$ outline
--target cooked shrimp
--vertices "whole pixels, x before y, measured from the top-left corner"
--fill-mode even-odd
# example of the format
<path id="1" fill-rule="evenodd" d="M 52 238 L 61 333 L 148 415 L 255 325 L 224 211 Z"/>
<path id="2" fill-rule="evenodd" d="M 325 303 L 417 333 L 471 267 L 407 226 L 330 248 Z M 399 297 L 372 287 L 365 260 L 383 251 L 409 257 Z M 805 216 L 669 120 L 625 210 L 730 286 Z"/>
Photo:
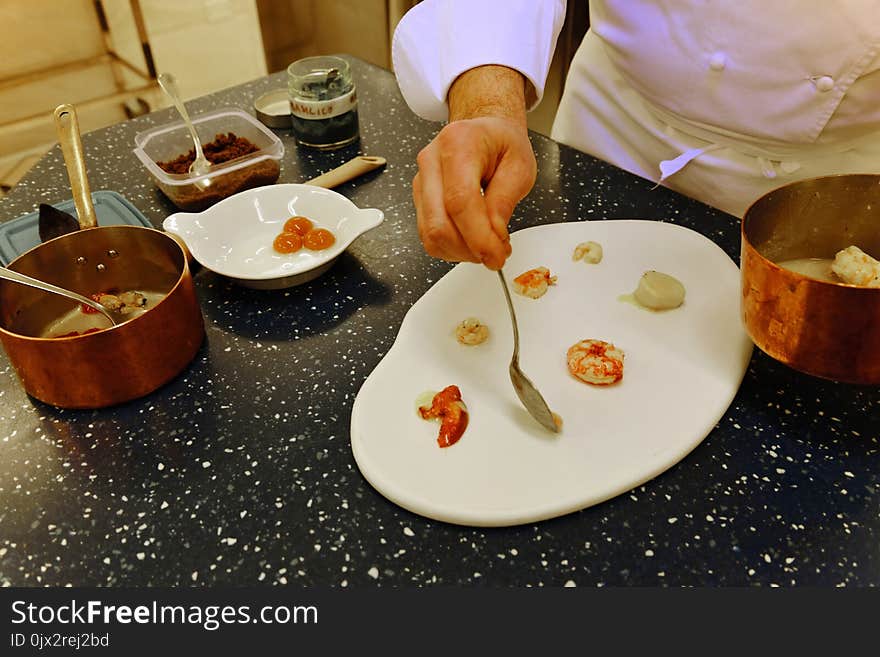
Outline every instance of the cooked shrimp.
<path id="1" fill-rule="evenodd" d="M 609 385 L 623 379 L 624 353 L 613 344 L 595 339 L 581 340 L 569 348 L 567 352 L 568 369 L 574 376 L 583 381 L 595 385 Z"/>
<path id="2" fill-rule="evenodd" d="M 475 318 L 468 318 L 459 323 L 456 329 L 456 339 L 462 344 L 472 346 L 480 344 L 487 339 L 489 335 L 489 331 L 488 327 Z"/>
<path id="3" fill-rule="evenodd" d="M 127 314 L 143 308 L 147 305 L 147 299 L 143 294 L 133 291 L 127 291 L 117 295 L 106 293 L 98 293 L 97 299 L 101 304 L 112 310 L 117 310 L 122 314 Z"/>
<path id="4" fill-rule="evenodd" d="M 514 278 L 513 282 L 515 291 L 520 294 L 527 297 L 537 299 L 545 294 L 549 286 L 556 284 L 557 276 L 551 276 L 548 268 L 544 267 L 538 267 L 527 271 Z"/>
<path id="5" fill-rule="evenodd" d="M 837 253 L 831 266 L 833 273 L 842 281 L 849 284 L 875 288 L 880 287 L 880 262 L 864 252 L 856 246 L 850 246 Z"/>
<path id="6" fill-rule="evenodd" d="M 586 242 L 583 242 L 577 245 L 574 250 L 572 259 L 575 261 L 582 260 L 591 264 L 596 264 L 600 262 L 603 256 L 602 248 L 600 244 L 594 241 L 590 241 Z"/>
<path id="7" fill-rule="evenodd" d="M 453 445 L 460 439 L 468 424 L 468 411 L 462 400 L 459 388 L 455 385 L 450 385 L 433 396 L 430 406 L 420 406 L 418 410 L 421 417 L 426 420 L 439 419 L 441 424 L 437 441 L 440 447 L 447 447 Z"/>

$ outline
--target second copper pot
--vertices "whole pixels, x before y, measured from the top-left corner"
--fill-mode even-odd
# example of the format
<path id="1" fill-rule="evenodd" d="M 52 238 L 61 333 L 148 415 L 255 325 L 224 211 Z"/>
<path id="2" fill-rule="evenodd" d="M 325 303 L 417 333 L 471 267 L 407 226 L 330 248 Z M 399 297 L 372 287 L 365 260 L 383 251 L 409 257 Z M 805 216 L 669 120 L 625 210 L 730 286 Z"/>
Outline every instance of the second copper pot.
<path id="1" fill-rule="evenodd" d="M 880 174 L 848 174 L 803 180 L 783 186 L 764 195 L 747 210 L 742 221 L 741 265 L 742 285 L 742 316 L 746 330 L 759 348 L 775 359 L 799 371 L 836 381 L 860 384 L 880 384 L 880 288 L 869 288 L 820 280 L 781 267 L 778 263 L 805 258 L 833 259 L 838 251 L 852 245 L 880 258 Z"/>

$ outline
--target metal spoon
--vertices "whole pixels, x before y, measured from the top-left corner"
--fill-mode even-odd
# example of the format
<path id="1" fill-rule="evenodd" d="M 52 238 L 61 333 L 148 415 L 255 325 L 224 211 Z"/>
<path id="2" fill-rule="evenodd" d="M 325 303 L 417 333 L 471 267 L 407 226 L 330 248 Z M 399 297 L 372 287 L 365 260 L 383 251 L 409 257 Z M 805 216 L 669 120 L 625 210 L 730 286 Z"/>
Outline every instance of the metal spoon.
<path id="1" fill-rule="evenodd" d="M 71 291 L 0 266 L 0 278 L 35 288 L 47 292 L 66 297 L 86 305 L 103 314 L 114 326 L 118 324 L 122 321 L 117 319 L 111 310 L 102 304 L 92 299 Z"/>
<path id="2" fill-rule="evenodd" d="M 182 100 L 174 76 L 169 73 L 160 73 L 157 78 L 159 84 L 172 101 L 183 119 L 185 124 L 189 131 L 194 145 L 195 158 L 189 167 L 189 172 L 195 175 L 204 175 L 210 170 L 211 164 L 204 155 L 198 135 L 189 117 L 188 113 Z M 205 187 L 211 184 L 209 179 L 199 180 L 199 184 Z"/>
<path id="3" fill-rule="evenodd" d="M 543 397 L 531 381 L 521 370 L 519 366 L 519 335 L 517 322 L 512 301 L 503 272 L 499 269 L 498 274 L 501 282 L 512 323 L 514 348 L 509 368 L 510 378 L 517 395 L 525 408 L 536 421 L 551 432 L 558 433 L 560 429 L 556 422 L 552 413 Z"/>

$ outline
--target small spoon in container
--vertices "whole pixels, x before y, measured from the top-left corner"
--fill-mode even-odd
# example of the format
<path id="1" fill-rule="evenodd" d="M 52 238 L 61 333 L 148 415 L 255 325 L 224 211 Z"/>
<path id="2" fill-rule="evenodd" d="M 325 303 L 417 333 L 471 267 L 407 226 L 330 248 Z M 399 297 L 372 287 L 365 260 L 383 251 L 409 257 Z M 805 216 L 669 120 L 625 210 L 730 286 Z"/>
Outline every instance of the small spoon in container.
<path id="1" fill-rule="evenodd" d="M 178 89 L 175 77 L 169 73 L 160 73 L 157 78 L 159 84 L 172 101 L 183 119 L 186 126 L 190 133 L 194 146 L 195 158 L 189 167 L 189 172 L 195 175 L 200 176 L 209 172 L 211 164 L 204 155 L 200 140 L 183 102 Z M 197 182 L 205 188 L 210 185 L 210 180 L 206 178 Z"/>
<path id="2" fill-rule="evenodd" d="M 112 310 L 100 303 L 92 299 L 71 291 L 0 266 L 0 278 L 13 282 L 25 285 L 47 292 L 62 296 L 86 305 L 99 312 L 110 321 L 113 326 L 120 324 L 124 320 L 116 316 Z"/>

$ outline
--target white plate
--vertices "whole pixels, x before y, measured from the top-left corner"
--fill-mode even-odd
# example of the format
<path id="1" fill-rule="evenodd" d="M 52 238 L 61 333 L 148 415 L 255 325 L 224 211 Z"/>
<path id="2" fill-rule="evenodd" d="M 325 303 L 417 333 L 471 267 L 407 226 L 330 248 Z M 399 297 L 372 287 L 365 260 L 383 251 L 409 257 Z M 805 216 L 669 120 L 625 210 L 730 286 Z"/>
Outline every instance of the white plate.
<path id="1" fill-rule="evenodd" d="M 385 214 L 379 209 L 360 209 L 346 197 L 334 191 L 311 185 L 290 183 L 270 185 L 243 191 L 227 198 L 199 213 L 178 212 L 167 217 L 162 224 L 165 230 L 182 238 L 195 259 L 205 267 L 249 287 L 262 288 L 280 288 L 303 283 L 326 271 L 346 248 L 359 236 L 382 223 Z M 316 227 L 327 228 L 335 235 L 336 241 L 332 247 L 317 252 L 304 248 L 292 254 L 280 254 L 273 249 L 273 240 L 281 232 L 285 222 L 294 215 L 306 216 L 314 222 Z"/>
<path id="2" fill-rule="evenodd" d="M 508 280 L 533 267 L 546 265 L 559 280 L 537 301 L 513 294 L 520 330 L 522 367 L 565 423 L 559 435 L 546 432 L 522 409 L 508 377 L 513 334 L 497 275 L 476 264 L 459 264 L 439 281 L 407 312 L 395 343 L 362 386 L 354 403 L 351 421 L 351 443 L 356 463 L 369 483 L 390 500 L 407 509 L 430 518 L 464 525 L 501 526 L 538 521 L 583 509 L 634 488 L 677 463 L 705 438 L 728 408 L 745 374 L 753 347 L 739 320 L 740 278 L 738 267 L 717 245 L 694 231 L 667 223 L 632 219 L 544 225 L 512 234 L 513 254 L 504 269 Z M 577 380 L 566 371 L 567 347 L 586 337 L 613 342 L 626 353 L 623 381 L 611 387 L 594 387 Z M 438 424 L 418 418 L 415 399 L 423 390 L 437 390 L 456 383 L 470 412 L 470 424 L 458 443 L 443 449 L 437 445 Z M 650 268 L 670 274 L 685 283 L 687 299 L 679 309 L 653 313 L 617 299 L 634 290 L 642 273 Z M 453 334 L 457 322 L 472 315 L 490 326 L 490 340 L 473 348 L 458 344 Z M 604 248 L 604 259 L 597 265 L 571 261 L 574 245 L 587 240 L 598 241 Z"/>

